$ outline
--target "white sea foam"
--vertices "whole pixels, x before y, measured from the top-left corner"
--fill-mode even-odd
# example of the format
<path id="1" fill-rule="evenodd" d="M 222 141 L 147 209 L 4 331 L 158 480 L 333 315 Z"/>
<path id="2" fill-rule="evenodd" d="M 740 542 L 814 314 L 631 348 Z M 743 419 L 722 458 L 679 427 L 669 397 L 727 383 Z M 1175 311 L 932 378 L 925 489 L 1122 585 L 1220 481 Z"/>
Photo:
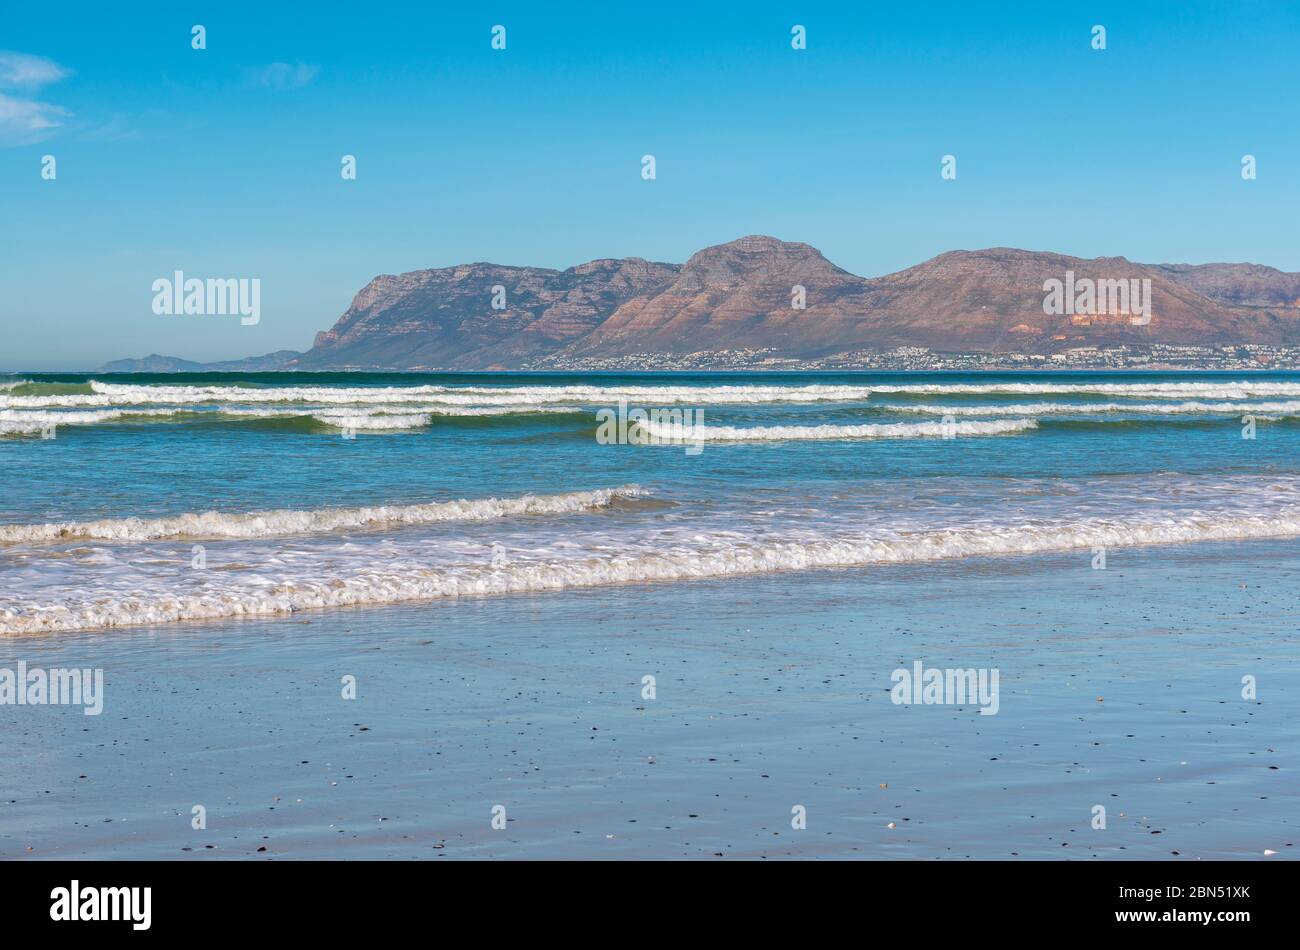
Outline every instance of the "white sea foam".
<path id="1" fill-rule="evenodd" d="M 345 404 L 422 401 L 452 404 L 525 405 L 555 402 L 611 403 L 623 398 L 631 401 L 740 403 L 761 402 L 790 402 L 866 398 L 871 387 L 815 384 L 795 385 L 596 386 L 590 385 L 467 386 L 359 387 L 280 387 L 263 389 L 221 386 L 129 385 L 91 381 L 92 395 L 25 397 L 47 399 L 88 399 L 101 398 L 178 403 L 221 401 L 242 402 L 321 402 Z"/>
<path id="2" fill-rule="evenodd" d="M 72 540 L 96 540 L 135 542 L 170 539 L 254 539 L 329 533 L 343 530 L 453 522 L 482 521 L 520 516 L 574 513 L 607 507 L 618 498 L 632 498 L 645 493 L 638 485 L 550 495 L 458 500 L 423 504 L 298 510 L 285 509 L 243 513 L 203 512 L 152 519 L 132 518 L 22 525 L 0 525 L 0 543 L 49 542 Z"/>
<path id="3" fill-rule="evenodd" d="M 374 430 L 398 430 L 424 427 L 432 424 L 433 417 L 464 417 L 524 414 L 559 414 L 585 411 L 574 406 L 548 406 L 527 408 L 514 406 L 469 407 L 438 405 L 412 406 L 384 405 L 347 407 L 303 406 L 291 405 L 280 407 L 216 405 L 202 408 L 187 407 L 149 408 L 143 406 L 113 409 L 0 409 L 0 434 L 37 434 L 50 425 L 91 425 L 136 419 L 141 417 L 187 419 L 221 418 L 250 419 L 311 417 L 326 425 Z"/>
<path id="4" fill-rule="evenodd" d="M 264 387 L 117 384 L 91 380 L 92 393 L 19 396 L 0 391 L 0 408 L 99 407 L 139 405 L 254 404 L 317 404 L 327 406 L 401 405 L 489 407 L 512 406 L 536 409 L 557 403 L 611 405 L 621 400 L 648 405 L 692 404 L 697 405 L 792 404 L 870 400 L 874 395 L 1108 395 L 1117 397 L 1245 399 L 1250 397 L 1300 397 L 1300 384 L 1265 380 L 1150 383 L 988 383 L 866 384 L 631 386 L 566 385 L 357 387 L 305 386 Z"/>
<path id="5" fill-rule="evenodd" d="M 141 385 L 111 384 L 91 381 L 92 393 L 15 396 L 0 394 L 0 406 L 18 408 L 67 407 L 95 407 L 164 404 L 168 405 L 306 403 L 340 406 L 419 403 L 434 406 L 520 407 L 534 410 L 559 403 L 612 404 L 622 400 L 660 404 L 708 404 L 793 403 L 867 399 L 869 388 L 841 386 L 654 386 L 611 387 L 583 386 L 471 387 L 418 386 L 414 387 L 279 387 L 262 389 L 226 386 Z"/>
<path id="6" fill-rule="evenodd" d="M 514 562 L 495 566 L 484 563 L 368 568 L 337 576 L 271 578 L 254 586 L 213 585 L 195 593 L 175 593 L 173 588 L 111 596 L 89 589 L 54 603 L 0 605 L 0 634 L 38 633 L 205 619 L 265 616 L 316 608 L 407 603 L 450 597 L 558 590 L 569 588 L 735 576 L 792 571 L 1087 549 L 1300 536 L 1300 509 L 1292 507 L 1261 516 L 1200 515 L 1154 520 L 1093 520 L 961 527 L 880 538 L 856 537 L 763 541 L 737 537 L 734 532 L 695 539 L 694 547 L 673 546 L 665 549 Z"/>
<path id="7" fill-rule="evenodd" d="M 606 387 L 590 386 L 458 387 L 446 389 L 443 393 L 485 398 L 516 396 L 531 398 L 541 396 L 567 396 L 576 401 L 600 402 L 616 400 L 621 396 L 647 403 L 679 401 L 754 402 L 855 401 L 869 399 L 875 394 L 962 394 L 985 395 L 1010 394 L 1088 394 L 1158 398 L 1243 398 L 1255 396 L 1300 396 L 1300 383 L 1260 380 L 1214 382 L 1124 383 L 1091 382 L 1087 383 L 977 383 L 955 382 L 904 384 L 871 383 L 863 384 L 644 386 Z"/>
<path id="8" fill-rule="evenodd" d="M 871 385 L 870 392 L 884 394 L 953 394 L 992 395 L 1002 394 L 1059 395 L 1099 395 L 1158 398 L 1242 398 L 1276 396 L 1300 396 L 1300 384 L 1265 380 L 1246 380 L 1208 383 L 1184 382 L 1126 384 L 1093 382 L 1076 384 L 1056 383 L 995 383 L 985 384 L 951 383 L 933 384 Z"/>
<path id="9" fill-rule="evenodd" d="M 33 422 L 44 424 L 90 424 L 132 416 L 155 416 L 172 414 L 173 410 L 141 408 L 137 410 L 127 409 L 91 411 L 0 410 L 0 421 Z"/>
<path id="10" fill-rule="evenodd" d="M 40 433 L 50 426 L 91 425 L 137 417 L 154 417 L 171 415 L 173 410 L 135 409 L 72 411 L 26 410 L 0 410 L 0 434 L 27 434 Z"/>
<path id="11" fill-rule="evenodd" d="M 1038 423 L 1031 419 L 1016 419 L 947 423 L 933 422 L 851 425 L 785 426 L 748 427 L 708 426 L 687 427 L 648 421 L 636 423 L 657 440 L 672 443 L 687 443 L 705 441 L 775 441 L 798 440 L 877 439 L 946 438 L 965 436 L 984 436 L 1010 434 L 1035 429 Z"/>
<path id="12" fill-rule="evenodd" d="M 876 404 L 876 409 L 938 415 L 969 416 L 1007 415 L 1028 416 L 1059 414 L 1107 414 L 1116 413 L 1166 415 L 1193 414 L 1216 414 L 1233 415 L 1265 413 L 1281 416 L 1300 415 L 1300 401 L 1250 403 L 1193 401 L 1164 403 L 1056 403 L 1006 404 L 973 406 L 953 405 L 892 405 Z"/>
<path id="13" fill-rule="evenodd" d="M 312 418 L 324 424 L 347 429 L 383 431 L 406 430 L 429 426 L 432 418 L 430 414 L 407 414 L 397 415 L 346 413 L 313 413 Z"/>
<path id="14" fill-rule="evenodd" d="M 583 412 L 581 408 L 569 406 L 551 406 L 523 408 L 515 406 L 456 407 L 441 405 L 422 406 L 372 406 L 312 412 L 313 418 L 331 425 L 347 425 L 346 420 L 360 421 L 355 428 L 415 428 L 429 425 L 436 416 L 457 417 L 498 416 L 520 414 L 550 414 Z M 296 414 L 285 410 L 262 410 L 267 415 L 291 415 Z M 233 410 L 234 415 L 242 410 Z"/>
<path id="15" fill-rule="evenodd" d="M 0 435 L 19 435 L 34 434 L 42 432 L 46 428 L 42 424 L 30 422 L 14 422 L 0 421 Z"/>
<path id="16" fill-rule="evenodd" d="M 521 414 L 555 414 L 576 413 L 589 411 L 580 407 L 564 405 L 528 406 L 505 405 L 495 406 L 451 406 L 439 404 L 421 408 L 421 410 L 436 415 L 459 416 L 491 416 Z"/>
<path id="17" fill-rule="evenodd" d="M 731 401 L 835 400 L 868 398 L 872 393 L 1068 394 L 1139 395 L 1193 398 L 1198 395 L 1237 399 L 1238 392 L 1253 396 L 1300 396 L 1300 383 L 1250 379 L 1209 382 L 1126 383 L 1089 382 L 1083 383 L 976 383 L 954 382 L 906 384 L 808 384 L 592 386 L 588 385 L 462 386 L 367 387 L 285 387 L 262 389 L 222 386 L 128 386 L 91 381 L 95 393 L 153 396 L 160 391 L 171 391 L 179 398 L 216 398 L 243 401 L 256 397 L 310 400 L 325 394 L 373 402 L 389 396 L 399 399 L 458 396 L 489 402 L 507 401 L 506 397 L 529 399 L 540 397 L 569 397 L 577 401 L 608 401 L 625 395 L 628 399 L 673 401 L 678 399 L 697 400 L 708 397 Z"/>

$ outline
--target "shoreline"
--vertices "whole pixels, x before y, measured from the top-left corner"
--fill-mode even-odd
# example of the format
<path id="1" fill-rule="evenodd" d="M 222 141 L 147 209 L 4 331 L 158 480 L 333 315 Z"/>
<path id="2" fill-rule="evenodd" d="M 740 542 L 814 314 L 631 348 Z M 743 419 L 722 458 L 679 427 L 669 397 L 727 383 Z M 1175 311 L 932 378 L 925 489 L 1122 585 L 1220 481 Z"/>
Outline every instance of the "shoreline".
<path id="1" fill-rule="evenodd" d="M 888 367 L 774 367 L 752 366 L 692 368 L 606 369 L 486 369 L 482 370 L 440 369 L 377 369 L 354 367 L 325 370 L 288 369 L 256 371 L 221 370 L 148 371 L 50 370 L 0 370 L 0 377 L 24 378 L 45 377 L 43 381 L 60 382 L 62 378 L 163 377 L 169 378 L 210 377 L 245 378 L 263 376 L 329 377 L 342 375 L 403 376 L 425 376 L 508 379 L 516 377 L 547 378 L 571 376 L 632 377 L 674 376 L 783 375 L 901 375 L 989 375 L 1148 374 L 1154 373 L 1191 374 L 1203 376 L 1270 373 L 1289 374 L 1300 373 L 1300 361 L 1287 366 L 1247 365 L 1216 368 L 1172 364 L 1140 365 L 1126 367 L 1061 364 L 1048 366 L 1014 365 L 979 367 L 934 367 L 930 368 Z"/>
<path id="2" fill-rule="evenodd" d="M 1266 848 L 1293 858 L 1298 828 L 1294 723 L 1300 711 L 1296 576 L 1300 543 L 1263 541 L 1113 552 L 1107 571 L 1091 571 L 1086 553 L 920 565 L 484 599 L 293 618 L 63 635 L 3 644 L 32 664 L 105 668 L 105 713 L 91 719 L 70 708 L 32 708 L 16 725 L 8 781 L 0 780 L 0 858 L 702 858 L 1258 858 Z M 999 714 L 981 717 L 976 706 L 895 706 L 889 701 L 890 671 L 919 659 L 928 665 L 999 668 L 1002 693 Z M 1259 700 L 1241 700 L 1239 679 L 1259 676 Z M 1088 827 L 1096 803 L 1111 813 L 1108 831 Z M 357 700 L 339 698 L 343 675 L 356 676 Z M 207 830 L 190 828 L 195 803 L 208 809 Z M 807 829 L 791 829 L 792 806 L 806 806 Z M 507 808 L 506 830 L 490 826 L 496 803 Z M 653 701 L 641 695 L 646 674 L 657 676 Z"/>

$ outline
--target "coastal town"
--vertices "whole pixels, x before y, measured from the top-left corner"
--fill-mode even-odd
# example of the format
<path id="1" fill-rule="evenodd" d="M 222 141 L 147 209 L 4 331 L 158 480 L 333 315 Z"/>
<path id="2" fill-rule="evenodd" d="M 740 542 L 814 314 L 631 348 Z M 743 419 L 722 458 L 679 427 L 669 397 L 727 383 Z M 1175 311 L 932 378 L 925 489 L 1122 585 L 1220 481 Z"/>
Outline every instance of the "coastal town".
<path id="1" fill-rule="evenodd" d="M 1082 346 L 1051 353 L 940 352 L 925 347 L 907 346 L 881 350 L 856 350 L 814 359 L 784 358 L 771 349 L 703 350 L 687 354 L 635 353 L 600 358 L 551 355 L 527 365 L 528 370 L 573 372 L 766 370 L 779 371 L 844 370 L 931 371 L 1064 370 L 1300 370 L 1300 346 L 1236 345 L 1223 347 L 1155 344 L 1147 346 Z"/>

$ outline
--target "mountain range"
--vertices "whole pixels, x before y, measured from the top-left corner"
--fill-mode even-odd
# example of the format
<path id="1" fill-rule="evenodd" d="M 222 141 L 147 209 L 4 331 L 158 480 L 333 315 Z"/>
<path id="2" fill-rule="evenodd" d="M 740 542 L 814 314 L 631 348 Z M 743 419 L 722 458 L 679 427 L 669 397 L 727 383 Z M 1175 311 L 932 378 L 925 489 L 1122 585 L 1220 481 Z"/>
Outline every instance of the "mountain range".
<path id="1" fill-rule="evenodd" d="M 201 370 L 499 370 L 571 365 L 638 355 L 645 363 L 703 351 L 755 351 L 799 361 L 861 351 L 923 346 L 940 353 L 1045 354 L 1083 346 L 1175 344 L 1217 347 L 1250 344 L 1280 346 L 1300 345 L 1300 275 L 1254 264 L 1140 264 L 1121 257 L 1084 258 L 1008 248 L 947 252 L 910 268 L 880 277 L 862 278 L 832 264 L 814 246 L 751 235 L 699 251 L 683 264 L 652 262 L 640 258 L 600 259 L 563 270 L 479 263 L 378 276 L 361 289 L 342 316 L 304 352 L 283 351 L 245 360 L 203 364 L 159 356 L 108 363 L 101 372 L 159 372 Z M 1045 314 L 1045 281 L 1065 279 L 1068 272 L 1075 280 L 1150 280 L 1150 322 L 1139 325 L 1125 315 Z"/>

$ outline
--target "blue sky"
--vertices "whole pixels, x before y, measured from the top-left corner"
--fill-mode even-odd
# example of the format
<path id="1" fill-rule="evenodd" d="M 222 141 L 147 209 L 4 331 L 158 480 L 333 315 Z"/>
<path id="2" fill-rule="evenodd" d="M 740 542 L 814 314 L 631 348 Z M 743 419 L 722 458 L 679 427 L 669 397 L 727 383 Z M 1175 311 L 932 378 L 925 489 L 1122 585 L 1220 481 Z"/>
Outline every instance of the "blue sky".
<path id="1" fill-rule="evenodd" d="M 1300 271 L 1300 5 L 1292 3 L 844 3 L 446 4 L 316 3 L 310 11 L 267 3 L 30 4 L 2 0 L 0 25 L 0 369 L 75 369 L 154 351 L 203 361 L 307 347 L 373 275 L 479 260 L 564 267 L 597 257 L 637 256 L 679 262 L 699 248 L 756 232 L 811 243 L 848 271 L 885 274 L 947 250 L 1005 245 L 1154 262 L 1252 261 Z M 237 318 L 155 316 L 150 285 L 178 268 L 193 276 L 261 278 L 262 322 L 243 327 Z M 1258 180 L 1241 180 L 1241 155 L 1257 156 Z M 808 49 L 791 50 L 791 25 L 807 26 Z M 339 177 L 342 155 L 357 156 L 357 181 Z M 658 179 L 642 181 L 640 157 L 655 154 Z M 957 180 L 940 179 L 942 155 L 957 156 Z M 1107 50 L 1090 48 L 1092 25 L 1107 27 Z M 207 27 L 207 50 L 191 49 L 192 25 Z M 507 49 L 491 50 L 492 25 L 507 27 Z M 41 180 L 41 160 L 54 154 L 58 178 Z"/>

